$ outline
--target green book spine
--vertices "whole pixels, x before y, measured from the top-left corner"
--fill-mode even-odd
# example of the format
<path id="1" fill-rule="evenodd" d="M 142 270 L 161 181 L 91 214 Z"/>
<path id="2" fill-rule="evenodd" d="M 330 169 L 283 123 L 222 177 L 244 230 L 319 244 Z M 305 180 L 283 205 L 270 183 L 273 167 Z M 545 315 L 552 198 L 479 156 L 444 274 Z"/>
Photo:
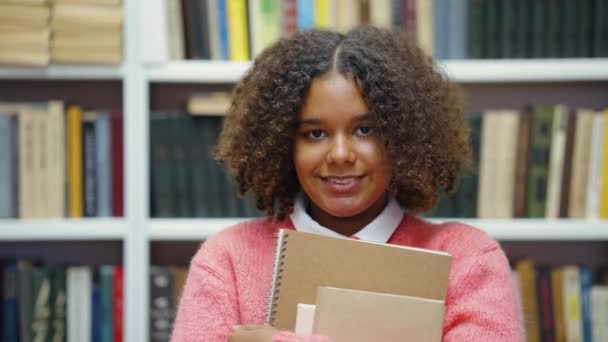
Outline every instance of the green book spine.
<path id="1" fill-rule="evenodd" d="M 50 341 L 55 342 L 65 342 L 67 339 L 66 314 L 66 304 L 67 300 L 66 291 L 66 275 L 65 268 L 61 267 L 54 267 L 51 272 L 51 298 L 52 308 L 51 306 L 52 313 L 51 317 L 52 322 L 51 324 Z"/>
<path id="2" fill-rule="evenodd" d="M 501 47 L 502 55 L 499 57 L 506 58 L 516 58 L 515 47 L 515 43 L 517 38 L 516 23 L 515 10 L 516 12 L 516 1 L 506 1 L 502 2 L 502 26 L 500 30 L 502 45 L 502 49 Z"/>
<path id="3" fill-rule="evenodd" d="M 533 218 L 544 218 L 547 193 L 547 185 L 548 177 L 550 152 L 552 136 L 553 106 L 542 105 L 538 105 L 533 107 L 532 111 L 530 131 L 530 146 L 527 197 L 528 217 Z"/>
<path id="4" fill-rule="evenodd" d="M 188 137 L 183 133 L 187 131 L 189 120 L 184 113 L 175 114 L 175 118 L 171 120 L 171 144 L 173 148 L 173 156 L 172 167 L 174 171 L 172 176 L 174 195 L 174 201 L 175 217 L 192 217 L 190 189 L 191 187 L 190 172 L 191 166 L 188 159 Z"/>
<path id="5" fill-rule="evenodd" d="M 567 58 L 578 57 L 579 49 L 578 50 L 579 28 L 579 22 L 582 18 L 578 14 L 583 12 L 583 7 L 586 0 L 578 1 L 571 1 L 563 0 L 560 4 L 562 11 L 562 16 L 563 20 L 558 26 L 563 27 L 562 38 L 562 44 L 563 42 L 561 57 Z"/>
<path id="6" fill-rule="evenodd" d="M 546 36 L 547 31 L 546 30 L 546 13 L 547 7 L 545 1 L 531 1 L 532 11 L 532 23 L 531 58 L 541 58 L 546 57 L 546 43 L 548 39 Z"/>
<path id="7" fill-rule="evenodd" d="M 32 301 L 32 293 L 31 274 L 33 266 L 31 262 L 27 260 L 18 260 L 17 264 L 18 276 L 18 298 L 19 314 L 20 336 L 20 341 L 31 341 L 31 331 L 30 327 L 32 322 L 32 317 L 30 308 Z"/>
<path id="8" fill-rule="evenodd" d="M 209 176 L 208 181 L 209 186 L 205 194 L 206 201 L 212 217 L 223 217 L 227 216 L 227 202 L 222 179 L 223 172 L 221 164 L 212 159 L 209 153 L 208 163 L 206 164 L 207 172 Z M 221 117 L 211 117 L 206 120 L 205 125 L 206 147 L 208 151 L 214 146 L 217 141 L 221 127 Z"/>
<path id="9" fill-rule="evenodd" d="M 608 57 L 608 20 L 605 18 L 608 18 L 608 1 L 602 0 L 595 0 L 594 7 L 594 25 L 593 32 L 594 40 L 593 38 L 594 52 L 594 57 Z"/>
<path id="10" fill-rule="evenodd" d="M 592 57 L 591 45 L 592 39 L 592 33 L 593 15 L 591 11 L 592 7 L 591 0 L 581 0 L 579 4 L 577 20 L 577 31 L 574 38 L 577 48 L 576 57 Z"/>
<path id="11" fill-rule="evenodd" d="M 481 143 L 481 132 L 482 116 L 479 114 L 471 114 L 469 117 L 469 122 L 471 130 L 471 144 L 473 156 L 473 162 L 472 169 L 463 176 L 456 198 L 457 208 L 456 213 L 459 217 L 468 218 L 472 218 L 477 217 L 478 187 L 479 179 L 479 166 Z"/>
<path id="12" fill-rule="evenodd" d="M 485 30 L 484 57 L 492 59 L 500 58 L 502 54 L 502 38 L 500 32 L 502 26 L 501 21 L 501 2 L 494 0 L 486 0 L 484 6 L 484 18 L 483 16 Z"/>
<path id="13" fill-rule="evenodd" d="M 484 0 L 470 0 L 469 9 L 468 33 L 469 37 L 468 42 L 468 58 L 475 59 L 479 59 L 483 57 L 483 45 L 485 32 L 483 22 L 483 12 Z"/>
<path id="14" fill-rule="evenodd" d="M 33 268 L 30 273 L 31 289 L 31 300 L 29 309 L 31 318 L 30 331 L 31 341 L 46 341 L 50 338 L 51 320 L 51 281 L 49 269 L 44 268 Z"/>
<path id="15" fill-rule="evenodd" d="M 153 113 L 150 125 L 151 157 L 151 187 L 152 193 L 151 197 L 152 205 L 152 217 L 170 217 L 174 215 L 171 176 L 171 157 L 170 142 L 168 139 L 168 124 L 170 121 L 165 113 Z"/>
<path id="16" fill-rule="evenodd" d="M 192 162 L 192 174 L 193 208 L 193 213 L 195 217 L 211 217 L 209 209 L 210 205 L 206 199 L 209 178 L 207 165 L 210 161 L 209 150 L 209 145 L 204 131 L 205 117 L 192 118 L 189 135 L 193 138 L 190 140 L 191 148 L 190 150 Z"/>
<path id="17" fill-rule="evenodd" d="M 113 307 L 113 296 L 114 266 L 108 265 L 104 265 L 99 267 L 100 287 L 100 302 L 101 306 L 100 321 L 100 342 L 112 342 L 113 334 L 113 317 L 112 313 Z"/>
<path id="18" fill-rule="evenodd" d="M 562 53 L 563 39 L 563 22 L 560 14 L 561 10 L 559 0 L 546 0 L 547 4 L 547 26 L 546 24 L 547 34 L 546 38 L 547 46 L 547 53 L 544 57 L 556 58 L 561 57 Z"/>
<path id="19" fill-rule="evenodd" d="M 515 34 L 516 36 L 514 44 L 514 54 L 515 58 L 531 58 L 532 55 L 530 43 L 532 40 L 532 26 L 531 9 L 527 0 L 516 0 L 515 5 Z"/>

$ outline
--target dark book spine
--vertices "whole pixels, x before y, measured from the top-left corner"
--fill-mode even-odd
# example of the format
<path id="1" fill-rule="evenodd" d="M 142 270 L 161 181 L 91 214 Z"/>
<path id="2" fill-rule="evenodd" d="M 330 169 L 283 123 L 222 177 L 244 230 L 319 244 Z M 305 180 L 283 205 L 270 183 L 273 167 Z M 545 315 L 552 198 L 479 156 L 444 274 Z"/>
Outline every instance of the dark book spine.
<path id="1" fill-rule="evenodd" d="M 527 216 L 527 192 L 526 194 L 528 180 L 529 146 L 531 112 L 531 108 L 526 108 L 521 114 L 519 130 L 518 131 L 517 154 L 515 174 L 516 183 L 515 184 L 514 207 L 514 217 L 522 218 Z"/>
<path id="2" fill-rule="evenodd" d="M 479 59 L 484 57 L 485 29 L 485 25 L 483 25 L 484 4 L 483 0 L 471 0 L 468 9 L 469 13 L 468 30 L 469 39 L 468 40 L 468 57 L 474 59 Z"/>
<path id="3" fill-rule="evenodd" d="M 4 261 L 2 270 L 3 276 L 3 285 L 2 304 L 3 318 L 1 322 L 2 326 L 2 341 L 9 342 L 19 342 L 19 314 L 18 295 L 19 287 L 17 266 L 15 261 L 11 260 L 9 261 Z"/>
<path id="4" fill-rule="evenodd" d="M 175 196 L 173 196 L 175 209 L 174 216 L 179 217 L 192 217 L 190 189 L 191 183 L 188 156 L 188 137 L 183 134 L 187 129 L 189 122 L 187 114 L 179 113 L 171 121 L 171 134 L 172 158 L 173 156 L 172 165 L 173 170 L 172 175 L 173 188 Z"/>
<path id="5" fill-rule="evenodd" d="M 582 7 L 586 0 L 573 2 L 575 1 L 560 0 L 558 6 L 561 10 L 561 17 L 557 26 L 562 28 L 561 37 L 561 57 L 568 58 L 578 57 L 579 21 L 581 19 L 578 12 L 582 12 Z"/>
<path id="6" fill-rule="evenodd" d="M 608 57 L 608 20 L 605 19 L 608 17 L 608 1 L 602 0 L 595 0 L 594 7 L 594 24 L 593 33 L 594 57 Z"/>
<path id="7" fill-rule="evenodd" d="M 592 0 L 584 0 L 576 2 L 578 6 L 577 19 L 577 29 L 575 33 L 574 42 L 576 45 L 576 57 L 592 57 L 592 48 L 591 50 L 592 36 L 593 17 L 592 8 Z"/>
<path id="8" fill-rule="evenodd" d="M 552 342 L 555 341 L 554 331 L 553 308 L 552 300 L 551 277 L 550 269 L 545 267 L 539 267 L 537 271 L 537 285 L 539 316 L 541 336 L 542 341 Z"/>
<path id="9" fill-rule="evenodd" d="M 30 332 L 32 341 L 45 341 L 50 337 L 51 323 L 51 280 L 49 270 L 44 268 L 34 268 L 31 272 L 31 295 L 32 301 L 29 309 L 32 320 L 30 327 Z"/>
<path id="10" fill-rule="evenodd" d="M 581 267 L 580 271 L 581 293 L 581 307 L 583 330 L 583 341 L 588 342 L 592 342 L 592 330 L 591 307 L 592 305 L 590 301 L 591 289 L 593 284 L 591 271 L 585 267 Z"/>
<path id="11" fill-rule="evenodd" d="M 113 294 L 113 302 L 112 306 L 113 342 L 123 342 L 123 279 L 124 269 L 122 265 L 118 265 L 120 266 L 115 266 L 114 270 L 113 287 L 112 286 Z"/>
<path id="12" fill-rule="evenodd" d="M 114 113 L 111 118 L 112 144 L 112 212 L 113 216 L 118 217 L 124 216 L 123 195 L 124 188 L 123 160 L 123 128 L 122 113 Z"/>
<path id="13" fill-rule="evenodd" d="M 547 6 L 547 22 L 546 26 L 547 32 L 546 38 L 547 46 L 547 54 L 543 57 L 557 58 L 562 57 L 562 48 L 564 41 L 564 23 L 561 16 L 561 8 L 559 0 L 546 0 Z"/>
<path id="14" fill-rule="evenodd" d="M 114 266 L 103 265 L 99 268 L 101 305 L 101 315 L 100 319 L 101 329 L 101 342 L 112 342 L 113 327 L 112 316 L 113 285 L 114 271 Z"/>
<path id="15" fill-rule="evenodd" d="M 51 273 L 52 280 L 51 289 L 52 316 L 51 331 L 51 337 L 50 341 L 55 342 L 65 342 L 67 339 L 66 312 L 67 293 L 66 292 L 66 272 L 64 267 L 55 267 Z"/>
<path id="16" fill-rule="evenodd" d="M 160 113 L 153 113 L 150 123 L 151 159 L 151 185 L 152 217 L 170 217 L 175 214 L 173 210 L 170 166 L 170 156 L 171 152 L 168 145 L 166 125 L 168 122 L 167 116 Z"/>
<path id="17" fill-rule="evenodd" d="M 481 135 L 482 115 L 477 113 L 469 115 L 469 122 L 471 131 L 470 136 L 473 159 L 472 168 L 462 178 L 460 187 L 456 196 L 457 198 L 457 215 L 466 218 L 472 218 L 477 217 L 478 187 L 479 179 L 479 168 L 481 145 Z"/>
<path id="18" fill-rule="evenodd" d="M 567 112 L 567 119 L 566 140 L 564 156 L 564 162 L 562 174 L 560 202 L 559 217 L 567 218 L 570 204 L 570 200 L 572 171 L 572 165 L 574 150 L 574 144 L 576 128 L 576 114 L 575 110 Z"/>
<path id="19" fill-rule="evenodd" d="M 32 263 L 26 260 L 19 260 L 17 264 L 18 276 L 18 294 L 19 316 L 20 337 L 20 341 L 25 342 L 31 342 L 31 332 L 30 328 L 32 321 L 32 317 L 30 308 L 32 300 L 31 293 L 31 281 Z"/>
<path id="20" fill-rule="evenodd" d="M 534 106 L 531 118 L 529 165 L 527 197 L 528 217 L 533 218 L 544 218 L 547 194 L 547 186 L 549 162 L 552 134 L 553 110 L 552 106 L 540 106 Z"/>
<path id="21" fill-rule="evenodd" d="M 514 58 L 528 58 L 532 57 L 530 43 L 532 39 L 532 27 L 531 6 L 527 0 L 516 0 L 515 7 L 516 14 L 515 15 L 515 32 L 516 36 L 514 44 Z"/>
<path id="22" fill-rule="evenodd" d="M 173 287 L 171 270 L 167 267 L 162 267 L 152 266 L 150 270 L 150 341 L 159 342 L 168 342 L 170 338 L 173 318 Z"/>
<path id="23" fill-rule="evenodd" d="M 502 4 L 502 19 L 501 17 L 502 24 L 500 32 L 501 36 L 502 44 L 501 50 L 502 50 L 501 58 L 516 58 L 515 47 L 515 43 L 517 38 L 516 23 L 516 1 L 512 0 L 510 1 L 503 1 Z"/>
<path id="24" fill-rule="evenodd" d="M 91 336 L 92 342 L 101 342 L 101 295 L 99 286 L 96 284 L 94 284 L 91 290 Z"/>
<path id="25" fill-rule="evenodd" d="M 531 48 L 531 58 L 541 58 L 546 57 L 546 42 L 548 41 L 548 37 L 546 34 L 546 27 L 547 23 L 546 21 L 547 13 L 546 15 L 547 7 L 545 1 L 531 1 L 532 21 L 532 31 Z"/>
<path id="26" fill-rule="evenodd" d="M 90 121 L 89 122 L 85 121 L 83 124 L 83 164 L 84 186 L 83 190 L 84 206 L 84 217 L 97 217 L 97 181 L 95 131 L 94 122 Z"/>
<path id="27" fill-rule="evenodd" d="M 190 151 L 192 163 L 192 186 L 193 214 L 197 217 L 210 217 L 209 204 L 206 195 L 209 180 L 208 169 L 207 165 L 211 162 L 209 151 L 210 145 L 204 134 L 204 122 L 205 118 L 193 118 L 190 127 L 190 135 L 194 138 L 190 140 L 191 147 Z"/>

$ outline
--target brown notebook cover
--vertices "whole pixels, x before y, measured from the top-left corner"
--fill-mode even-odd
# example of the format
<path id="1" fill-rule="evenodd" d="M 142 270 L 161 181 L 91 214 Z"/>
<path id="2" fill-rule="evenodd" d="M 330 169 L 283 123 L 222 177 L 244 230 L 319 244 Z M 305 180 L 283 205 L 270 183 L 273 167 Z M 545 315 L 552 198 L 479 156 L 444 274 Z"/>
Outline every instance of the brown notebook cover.
<path id="1" fill-rule="evenodd" d="M 294 331 L 298 304 L 314 304 L 318 287 L 323 286 L 417 297 L 445 301 L 451 257 L 447 253 L 401 246 L 374 243 L 344 238 L 337 238 L 288 230 L 280 230 L 277 245 L 277 254 L 275 262 L 275 269 L 268 311 L 267 323 L 278 329 Z"/>
<path id="2" fill-rule="evenodd" d="M 372 292 L 326 287 L 319 287 L 317 295 L 313 333 L 330 337 L 335 342 L 360 342 L 373 341 L 396 342 L 406 340 L 411 341 L 441 342 L 444 317 L 444 301 Z"/>

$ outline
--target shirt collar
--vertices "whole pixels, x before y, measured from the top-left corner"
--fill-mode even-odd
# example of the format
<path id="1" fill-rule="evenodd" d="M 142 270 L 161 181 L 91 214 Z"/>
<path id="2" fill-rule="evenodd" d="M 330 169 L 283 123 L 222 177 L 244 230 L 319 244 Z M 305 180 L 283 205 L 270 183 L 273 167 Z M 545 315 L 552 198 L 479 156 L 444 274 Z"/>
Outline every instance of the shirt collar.
<path id="1" fill-rule="evenodd" d="M 404 214 L 397 201 L 391 196 L 386 206 L 380 214 L 371 222 L 353 236 L 357 239 L 379 243 L 387 243 L 402 220 Z M 313 233 L 335 237 L 346 237 L 328 228 L 322 226 L 313 219 L 306 211 L 308 200 L 304 195 L 300 193 L 296 197 L 293 211 L 290 215 L 290 217 L 295 229 L 302 232 Z"/>

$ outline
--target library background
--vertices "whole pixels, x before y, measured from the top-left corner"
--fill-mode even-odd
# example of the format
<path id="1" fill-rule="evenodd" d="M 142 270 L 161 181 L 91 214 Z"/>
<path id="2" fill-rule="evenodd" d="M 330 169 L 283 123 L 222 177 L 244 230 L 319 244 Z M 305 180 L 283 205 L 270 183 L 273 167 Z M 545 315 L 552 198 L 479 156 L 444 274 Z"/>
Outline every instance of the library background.
<path id="1" fill-rule="evenodd" d="M 457 219 L 482 229 L 500 241 L 513 265 L 513 281 L 518 285 L 528 341 L 608 341 L 608 97 L 608 0 L 516 0 L 0 0 L 0 300 L 0 330 L 3 341 L 25 341 L 45 339 L 79 341 L 167 341 L 189 260 L 206 237 L 244 218 L 259 215 L 250 198 L 237 198 L 234 183 L 221 166 L 209 159 L 208 148 L 215 142 L 232 88 L 251 65 L 250 59 L 279 37 L 316 26 L 345 31 L 357 25 L 396 26 L 410 33 L 453 81 L 463 87 L 477 165 L 453 198 L 442 198 L 437 209 L 426 215 L 435 222 Z"/>

